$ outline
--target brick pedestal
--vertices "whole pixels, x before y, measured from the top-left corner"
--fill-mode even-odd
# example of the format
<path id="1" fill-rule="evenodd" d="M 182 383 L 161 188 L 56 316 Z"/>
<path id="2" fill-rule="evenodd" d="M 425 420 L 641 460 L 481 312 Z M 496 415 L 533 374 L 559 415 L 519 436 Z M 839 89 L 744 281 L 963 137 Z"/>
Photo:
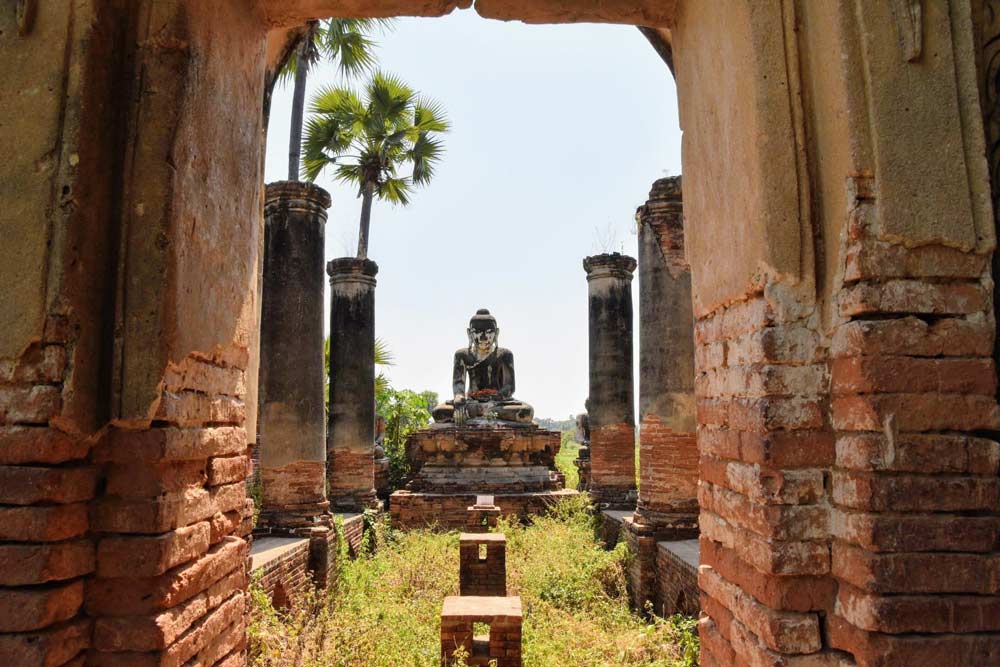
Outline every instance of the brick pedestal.
<path id="1" fill-rule="evenodd" d="M 467 665 L 485 667 L 495 660 L 496 667 L 522 667 L 521 648 L 522 610 L 520 597 L 449 596 L 445 598 L 441 615 L 441 654 L 442 666 L 453 665 L 453 655 L 460 646 L 469 654 Z M 472 626 L 476 623 L 490 624 L 489 636 L 474 636 Z"/>
<path id="2" fill-rule="evenodd" d="M 378 267 L 370 259 L 340 258 L 329 261 L 327 268 L 331 287 L 331 317 L 328 433 L 328 492 L 332 508 L 338 511 L 358 511 L 377 505 L 374 474 L 375 407 L 374 384 L 374 297 Z"/>
<path id="3" fill-rule="evenodd" d="M 262 502 L 259 527 L 274 530 L 288 530 L 307 527 L 322 521 L 328 507 L 325 486 L 326 466 L 323 361 L 324 226 L 330 201 L 329 193 L 313 184 L 285 181 L 267 185 L 265 208 L 265 238 L 261 327 L 261 358 L 259 380 L 259 453 Z"/>
<path id="4" fill-rule="evenodd" d="M 501 533 L 461 533 L 459 542 L 460 560 L 460 596 L 496 596 L 503 597 L 507 595 L 506 580 L 506 537 Z"/>
<path id="5" fill-rule="evenodd" d="M 632 274 L 636 267 L 636 259 L 615 253 L 587 257 L 583 263 L 588 282 L 589 324 L 589 389 L 588 410 L 591 431 L 590 450 L 590 478 L 589 491 L 599 505 L 605 507 L 633 507 L 636 499 L 634 394 L 633 371 L 633 312 L 631 290 Z"/>

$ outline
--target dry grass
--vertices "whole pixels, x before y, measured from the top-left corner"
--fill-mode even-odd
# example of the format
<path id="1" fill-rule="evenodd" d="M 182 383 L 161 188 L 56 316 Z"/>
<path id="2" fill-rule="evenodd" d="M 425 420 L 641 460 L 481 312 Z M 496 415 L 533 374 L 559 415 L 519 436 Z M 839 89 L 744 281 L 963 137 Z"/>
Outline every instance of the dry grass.
<path id="1" fill-rule="evenodd" d="M 336 588 L 326 596 L 301 599 L 287 614 L 274 611 L 261 591 L 254 591 L 254 616 L 250 634 L 252 662 L 257 667 L 439 667 L 439 614 L 444 596 L 457 594 L 458 533 L 411 532 L 400 535 L 378 525 L 374 532 L 375 554 L 344 563 Z M 585 497 L 562 504 L 551 516 L 538 518 L 533 527 L 502 525 L 508 540 L 508 590 L 522 596 L 525 612 L 523 656 L 525 667 L 604 666 L 642 666 L 669 667 L 694 665 L 698 647 L 691 619 L 644 620 L 629 610 L 624 585 L 625 547 L 605 552 L 596 541 Z"/>

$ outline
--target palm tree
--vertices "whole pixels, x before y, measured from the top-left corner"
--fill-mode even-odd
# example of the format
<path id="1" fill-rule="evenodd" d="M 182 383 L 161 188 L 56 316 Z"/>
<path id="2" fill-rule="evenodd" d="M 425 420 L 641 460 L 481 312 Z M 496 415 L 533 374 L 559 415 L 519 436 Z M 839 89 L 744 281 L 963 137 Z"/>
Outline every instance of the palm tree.
<path id="1" fill-rule="evenodd" d="M 279 82 L 283 84 L 294 78 L 293 98 L 290 123 L 288 180 L 297 180 L 300 172 L 300 157 L 306 85 L 309 70 L 322 59 L 336 60 L 338 70 L 345 79 L 356 77 L 371 71 L 376 62 L 374 51 L 376 44 L 371 38 L 371 34 L 378 29 L 384 31 L 391 28 L 394 21 L 390 19 L 330 19 L 322 22 L 311 21 L 298 48 L 285 64 L 278 76 Z"/>
<path id="2" fill-rule="evenodd" d="M 402 205 L 407 205 L 414 186 L 425 185 L 431 180 L 435 167 L 443 152 L 443 145 L 436 135 L 448 131 L 449 125 L 439 104 L 419 96 L 399 78 L 376 71 L 360 93 L 342 85 L 323 88 L 313 99 L 309 109 L 312 114 L 307 124 L 303 176 L 313 182 L 326 167 L 334 166 L 337 180 L 357 185 L 362 202 L 357 258 L 367 258 L 371 208 L 374 198 Z M 398 169 L 411 165 L 411 174 L 401 177 Z"/>

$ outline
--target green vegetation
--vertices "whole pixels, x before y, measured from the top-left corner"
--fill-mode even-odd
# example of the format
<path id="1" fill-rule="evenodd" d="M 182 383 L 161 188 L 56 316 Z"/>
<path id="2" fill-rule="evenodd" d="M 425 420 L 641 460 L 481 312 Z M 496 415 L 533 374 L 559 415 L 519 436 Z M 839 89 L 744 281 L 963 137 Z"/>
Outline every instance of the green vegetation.
<path id="1" fill-rule="evenodd" d="M 336 585 L 326 597 L 315 596 L 297 602 L 286 614 L 274 610 L 261 590 L 253 590 L 253 617 L 249 632 L 251 658 L 254 667 L 439 667 L 439 614 L 444 596 L 458 594 L 458 534 L 421 531 L 398 534 L 378 523 L 368 537 L 375 551 L 354 561 L 342 561 Z M 500 529 L 507 535 L 509 593 L 522 596 L 525 612 L 523 656 L 525 667 L 604 666 L 691 667 L 696 664 L 697 638 L 693 633 L 693 620 L 681 618 L 644 620 L 628 609 L 624 569 L 627 554 L 623 544 L 611 551 L 602 550 L 594 534 L 594 520 L 588 511 L 586 495 L 557 506 L 550 517 L 539 517 L 530 528 L 503 522 Z"/>
<path id="2" fill-rule="evenodd" d="M 581 445 L 575 439 L 575 430 L 562 431 L 560 450 L 556 457 L 555 461 L 557 469 L 565 475 L 565 480 L 566 488 L 571 489 L 576 489 L 579 484 L 579 477 L 578 470 L 574 462 L 578 455 Z"/>
<path id="3" fill-rule="evenodd" d="M 309 109 L 311 114 L 306 130 L 303 174 L 307 180 L 314 181 L 326 167 L 334 167 L 336 180 L 355 184 L 362 201 L 357 258 L 367 258 L 372 201 L 376 198 L 396 204 L 407 205 L 414 186 L 426 185 L 432 179 L 435 166 L 443 153 L 443 145 L 438 135 L 450 130 L 442 108 L 436 103 L 421 96 L 395 76 L 377 71 L 359 92 L 345 86 L 326 86 L 312 99 Z M 398 174 L 401 168 L 410 168 L 410 175 Z"/>
<path id="4" fill-rule="evenodd" d="M 376 396 L 378 414 L 386 420 L 386 429 L 383 447 L 390 462 L 390 487 L 395 490 L 402 487 L 410 473 L 410 465 L 406 456 L 405 445 L 407 437 L 412 433 L 428 426 L 431 419 L 430 408 L 437 404 L 437 394 L 431 391 L 417 392 L 405 389 L 397 390 L 387 384 L 379 389 Z"/>

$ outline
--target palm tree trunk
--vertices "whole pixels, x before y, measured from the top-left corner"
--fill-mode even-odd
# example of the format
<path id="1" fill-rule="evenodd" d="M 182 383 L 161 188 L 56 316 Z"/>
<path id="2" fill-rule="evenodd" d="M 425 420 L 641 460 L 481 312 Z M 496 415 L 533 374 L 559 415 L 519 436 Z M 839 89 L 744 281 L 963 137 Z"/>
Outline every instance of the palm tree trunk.
<path id="1" fill-rule="evenodd" d="M 363 198 L 358 241 L 358 245 L 357 258 L 362 259 L 367 258 L 368 243 L 369 235 L 371 210 L 374 193 L 374 184 L 369 182 L 364 184 L 362 191 L 362 198 Z"/>
<path id="2" fill-rule="evenodd" d="M 288 180 L 293 181 L 299 180 L 304 106 L 308 68 L 308 63 L 302 56 L 301 46 L 295 76 L 290 124 L 289 147 Z"/>

